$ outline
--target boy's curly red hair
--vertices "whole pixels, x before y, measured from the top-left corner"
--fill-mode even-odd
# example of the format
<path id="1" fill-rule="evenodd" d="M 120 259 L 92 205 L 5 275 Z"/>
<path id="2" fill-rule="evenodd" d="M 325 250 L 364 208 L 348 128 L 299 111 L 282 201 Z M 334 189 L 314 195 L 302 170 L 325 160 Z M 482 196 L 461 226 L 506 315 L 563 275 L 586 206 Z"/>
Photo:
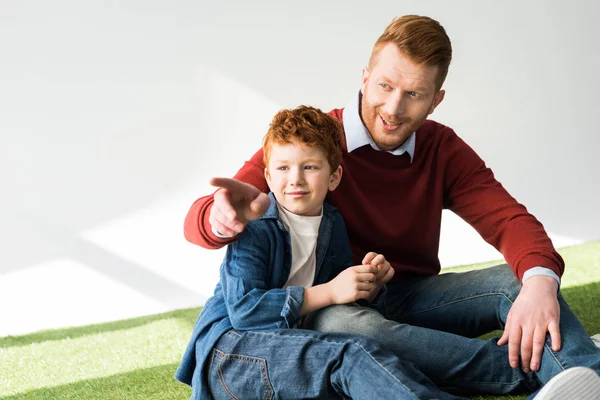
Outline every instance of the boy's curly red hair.
<path id="1" fill-rule="evenodd" d="M 294 109 L 283 109 L 276 114 L 271 122 L 270 127 L 263 140 L 264 164 L 268 165 L 271 144 L 285 144 L 295 142 L 301 143 L 306 146 L 317 146 L 322 149 L 329 163 L 332 173 L 337 169 L 340 164 L 342 155 L 341 144 L 341 139 L 342 125 L 340 121 L 316 108 L 309 106 L 302 105 Z"/>

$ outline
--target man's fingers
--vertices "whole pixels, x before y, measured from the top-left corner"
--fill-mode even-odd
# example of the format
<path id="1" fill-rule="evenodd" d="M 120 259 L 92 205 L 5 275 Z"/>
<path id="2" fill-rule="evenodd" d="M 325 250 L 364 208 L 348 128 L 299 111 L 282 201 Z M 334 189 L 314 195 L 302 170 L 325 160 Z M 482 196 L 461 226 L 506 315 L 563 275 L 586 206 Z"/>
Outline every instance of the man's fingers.
<path id="1" fill-rule="evenodd" d="M 550 334 L 551 342 L 553 351 L 558 351 L 562 348 L 561 336 L 558 321 L 551 321 L 548 326 L 548 330 Z"/>
<path id="2" fill-rule="evenodd" d="M 530 366 L 531 361 L 532 357 L 534 344 L 533 339 L 534 332 L 527 330 L 522 330 L 521 339 L 520 351 L 521 355 L 521 367 L 523 371 L 527 373 L 531 371 Z"/>
<path id="3" fill-rule="evenodd" d="M 546 329 L 537 327 L 535 331 L 533 337 L 533 347 L 531 360 L 530 365 L 531 370 L 536 371 L 539 369 L 540 364 L 543 350 L 544 350 L 545 341 L 546 333 Z"/>
<path id="4" fill-rule="evenodd" d="M 509 335 L 511 327 L 511 316 L 510 312 L 509 312 L 502 336 L 501 337 L 498 341 L 497 344 L 499 346 L 503 346 L 507 344 L 508 344 Z"/>
<path id="5" fill-rule="evenodd" d="M 508 343 L 509 353 L 509 362 L 512 368 L 517 368 L 519 364 L 519 352 L 521 344 L 521 340 L 522 332 L 521 327 L 515 324 L 511 329 L 509 333 Z"/>

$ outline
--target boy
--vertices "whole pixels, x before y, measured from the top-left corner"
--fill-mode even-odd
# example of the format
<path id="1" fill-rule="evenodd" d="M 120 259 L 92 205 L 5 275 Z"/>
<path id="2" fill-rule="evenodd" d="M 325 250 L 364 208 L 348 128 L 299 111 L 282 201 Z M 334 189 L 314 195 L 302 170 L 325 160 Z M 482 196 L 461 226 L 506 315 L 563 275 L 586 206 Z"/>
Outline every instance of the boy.
<path id="1" fill-rule="evenodd" d="M 264 141 L 265 176 L 270 189 L 270 207 L 263 217 L 249 223 L 236 242 L 229 246 L 220 271 L 221 277 L 213 296 L 206 303 L 197 321 L 192 337 L 176 375 L 177 379 L 192 386 L 192 398 L 237 398 L 241 399 L 276 398 L 351 398 L 355 399 L 388 398 L 415 399 L 426 398 L 453 399 L 457 398 L 441 392 L 419 371 L 378 346 L 377 342 L 357 336 L 294 329 L 305 315 L 329 305 L 362 301 L 373 302 L 383 287 L 393 276 L 393 269 L 381 254 L 367 253 L 361 265 L 351 266 L 352 256 L 342 218 L 333 207 L 324 202 L 325 196 L 337 187 L 342 175 L 340 133 L 341 125 L 337 120 L 315 108 L 302 106 L 292 110 L 283 110 L 275 116 Z"/>

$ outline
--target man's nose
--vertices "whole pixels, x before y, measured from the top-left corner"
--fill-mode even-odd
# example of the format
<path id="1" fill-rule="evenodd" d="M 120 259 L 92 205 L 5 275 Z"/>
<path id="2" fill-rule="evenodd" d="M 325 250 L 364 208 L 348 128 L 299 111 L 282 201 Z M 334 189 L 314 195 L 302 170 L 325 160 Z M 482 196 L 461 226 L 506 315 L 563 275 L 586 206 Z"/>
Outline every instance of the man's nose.
<path id="1" fill-rule="evenodd" d="M 384 118 L 394 118 L 397 116 L 404 114 L 404 110 L 405 104 L 402 96 L 400 92 L 399 92 L 392 94 L 394 95 L 389 96 L 383 108 L 385 113 Z"/>

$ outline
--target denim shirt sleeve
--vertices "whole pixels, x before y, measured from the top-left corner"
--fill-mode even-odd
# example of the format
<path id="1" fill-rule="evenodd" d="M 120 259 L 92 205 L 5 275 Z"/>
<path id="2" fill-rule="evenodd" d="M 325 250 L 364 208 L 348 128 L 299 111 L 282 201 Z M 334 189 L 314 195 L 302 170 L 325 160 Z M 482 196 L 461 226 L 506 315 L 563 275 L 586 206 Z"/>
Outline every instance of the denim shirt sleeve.
<path id="1" fill-rule="evenodd" d="M 333 279 L 340 273 L 347 268 L 353 265 L 352 262 L 352 253 L 345 224 L 340 214 L 336 210 L 334 220 L 334 228 L 332 234 L 331 249 L 335 255 L 335 264 L 333 267 L 329 280 Z"/>
<path id="2" fill-rule="evenodd" d="M 249 224 L 239 236 L 238 240 L 228 246 L 224 262 L 221 268 L 220 274 L 228 315 L 234 329 L 245 330 L 250 330 L 284 328 L 292 328 L 299 317 L 304 297 L 304 288 L 300 287 L 277 288 L 272 275 L 274 269 L 279 268 L 283 269 L 283 265 L 273 265 L 277 260 L 270 259 L 274 253 L 271 248 L 273 239 L 263 232 L 253 224 Z"/>

